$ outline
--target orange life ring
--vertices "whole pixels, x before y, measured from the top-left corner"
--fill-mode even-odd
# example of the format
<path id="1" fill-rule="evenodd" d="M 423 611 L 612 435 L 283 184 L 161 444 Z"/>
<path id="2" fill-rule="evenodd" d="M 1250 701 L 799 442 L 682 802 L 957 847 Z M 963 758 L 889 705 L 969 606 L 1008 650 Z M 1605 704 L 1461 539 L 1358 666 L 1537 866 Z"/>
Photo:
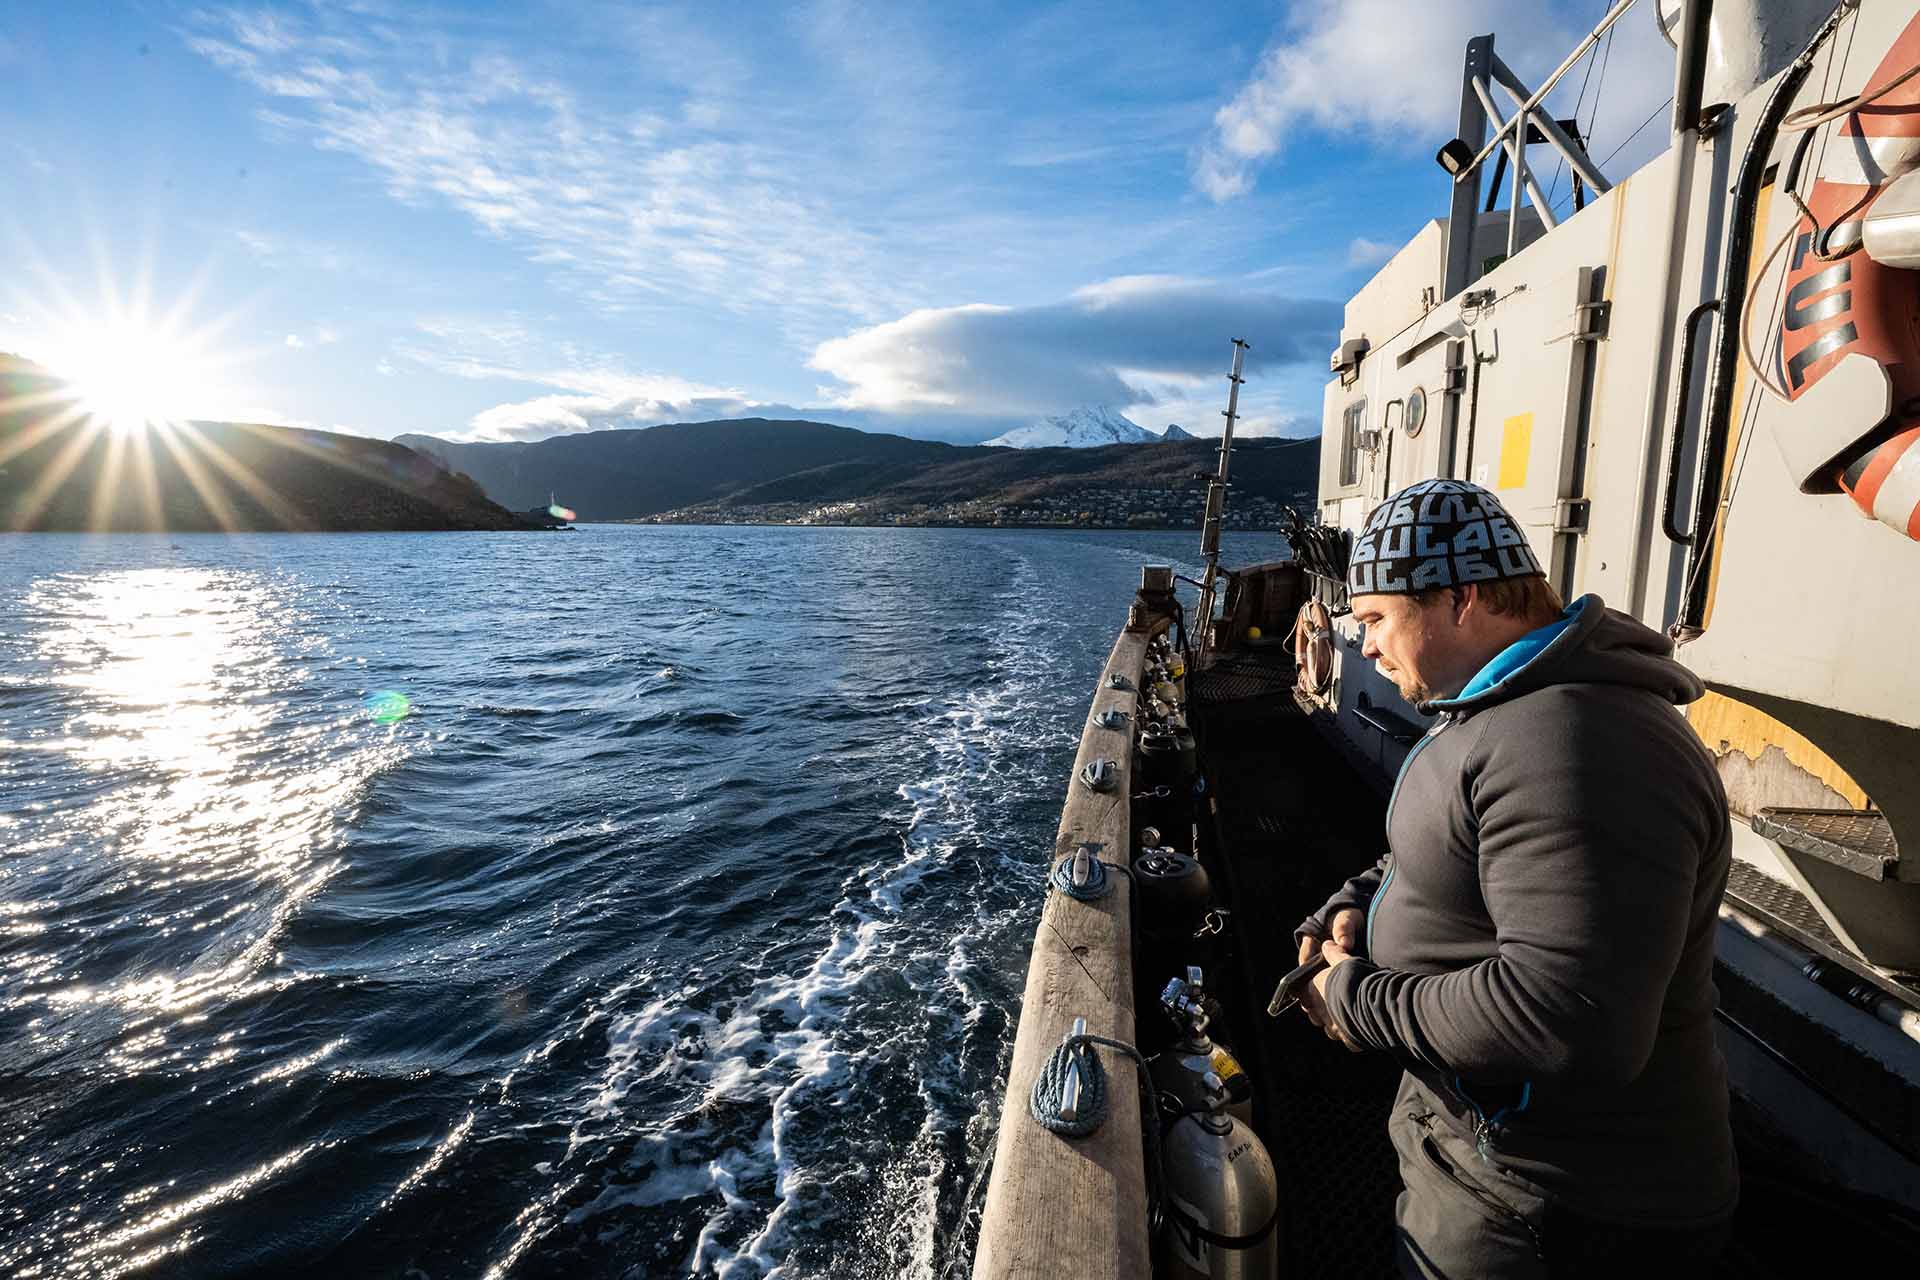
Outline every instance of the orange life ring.
<path id="1" fill-rule="evenodd" d="M 1294 634 L 1294 652 L 1300 688 L 1316 695 L 1325 692 L 1331 682 L 1334 656 L 1330 616 L 1324 605 L 1318 600 L 1309 600 L 1301 608 L 1297 616 Z"/>
<path id="2" fill-rule="evenodd" d="M 1891 181 L 1920 167 L 1920 80 L 1907 70 L 1920 63 L 1920 19 L 1911 20 L 1862 87 L 1863 103 L 1846 114 L 1831 147 L 1821 150 L 1822 165 L 1793 234 L 1786 278 L 1787 296 L 1780 322 L 1777 374 L 1789 400 L 1797 401 L 1853 352 L 1881 364 L 1890 382 L 1892 414 L 1882 422 L 1859 422 L 1856 438 L 1811 474 L 1794 474 L 1804 493 L 1844 491 L 1866 517 L 1877 519 L 1910 538 L 1920 540 L 1920 353 L 1920 280 L 1915 272 L 1884 265 L 1859 251 L 1862 219 Z M 1823 258 L 1815 241 L 1816 229 L 1835 242 L 1835 251 Z"/>

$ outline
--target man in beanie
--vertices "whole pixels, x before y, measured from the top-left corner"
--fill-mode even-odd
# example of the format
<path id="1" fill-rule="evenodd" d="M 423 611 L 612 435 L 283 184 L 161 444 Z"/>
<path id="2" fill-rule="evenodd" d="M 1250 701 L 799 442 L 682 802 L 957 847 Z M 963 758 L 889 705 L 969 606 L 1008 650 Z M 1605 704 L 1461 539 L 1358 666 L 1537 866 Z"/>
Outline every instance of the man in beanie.
<path id="1" fill-rule="evenodd" d="M 1563 609 L 1519 526 L 1487 490 L 1456 480 L 1428 480 L 1397 493 L 1374 511 L 1353 548 L 1347 577 L 1353 617 L 1366 628 L 1363 651 L 1434 724 L 1406 758 L 1387 810 L 1388 857 L 1348 883 L 1297 931 L 1302 963 L 1319 953 L 1329 961 L 1305 1002 L 1313 1021 L 1353 1050 L 1391 1053 L 1407 1068 L 1389 1121 L 1405 1186 L 1396 1209 L 1396 1252 L 1402 1274 L 1421 1277 L 1608 1276 L 1697 1271 L 1720 1250 L 1738 1192 L 1724 1066 L 1712 1033 L 1714 929 L 1731 853 L 1725 794 L 1708 754 L 1675 709 L 1705 692 L 1662 636 L 1590 595 Z"/>

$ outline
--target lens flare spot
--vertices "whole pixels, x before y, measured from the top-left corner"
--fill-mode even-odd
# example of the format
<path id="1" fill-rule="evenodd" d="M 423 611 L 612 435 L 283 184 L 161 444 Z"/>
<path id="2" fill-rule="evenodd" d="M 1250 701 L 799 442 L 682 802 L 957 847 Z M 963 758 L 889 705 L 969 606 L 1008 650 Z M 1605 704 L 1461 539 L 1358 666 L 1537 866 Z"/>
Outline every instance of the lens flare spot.
<path id="1" fill-rule="evenodd" d="M 561 521 L 572 522 L 578 518 L 575 511 L 555 503 L 550 505 L 547 513 L 552 517 Z"/>
<path id="2" fill-rule="evenodd" d="M 405 694 L 390 689 L 369 694 L 364 701 L 368 715 L 378 724 L 393 724 L 407 717 L 411 711 L 411 701 Z"/>

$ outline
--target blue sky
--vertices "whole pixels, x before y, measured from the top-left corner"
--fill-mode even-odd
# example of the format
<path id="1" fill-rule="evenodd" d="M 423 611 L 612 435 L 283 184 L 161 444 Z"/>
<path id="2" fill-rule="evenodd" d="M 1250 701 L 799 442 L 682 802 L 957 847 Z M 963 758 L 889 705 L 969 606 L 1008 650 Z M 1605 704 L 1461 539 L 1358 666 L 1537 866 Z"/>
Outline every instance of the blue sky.
<path id="1" fill-rule="evenodd" d="M 1352 0 L 1342 5 L 603 4 L 509 4 L 293 3 L 264 6 L 14 4 L 0 38 L 0 158 L 10 178 L 0 229 L 12 269 L 0 283 L 0 349 L 69 360 L 116 313 L 121 343 L 148 337 L 176 374 L 177 412 L 316 425 L 383 437 L 414 430 L 492 440 L 753 413 L 795 415 L 938 438 L 974 439 L 1088 402 L 1121 405 L 1142 424 L 1217 432 L 1231 335 L 1255 346 L 1245 404 L 1254 431 L 1311 433 L 1341 302 L 1448 197 L 1431 152 L 1451 131 L 1464 38 L 1487 29 L 1522 77 L 1540 78 L 1607 7 L 1598 0 Z M 1670 57 L 1645 16 L 1630 12 L 1605 60 L 1593 150 L 1610 152 L 1670 91 Z M 1616 179 L 1664 145 L 1658 120 L 1608 167 Z M 1585 66 L 1557 94 L 1558 115 L 1572 115 Z"/>

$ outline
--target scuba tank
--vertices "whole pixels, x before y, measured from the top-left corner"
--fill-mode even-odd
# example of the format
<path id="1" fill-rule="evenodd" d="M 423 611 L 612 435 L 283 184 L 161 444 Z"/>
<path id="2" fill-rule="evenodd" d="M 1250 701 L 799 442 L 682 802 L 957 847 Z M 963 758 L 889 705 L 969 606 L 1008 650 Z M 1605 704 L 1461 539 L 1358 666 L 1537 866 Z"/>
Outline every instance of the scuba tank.
<path id="1" fill-rule="evenodd" d="M 1131 796 L 1131 816 L 1137 846 L 1143 854 L 1154 848 L 1165 847 L 1184 853 L 1191 851 L 1193 838 L 1192 798 L 1165 783 L 1136 790 Z"/>
<path id="2" fill-rule="evenodd" d="M 1161 1141 L 1165 1188 L 1162 1222 L 1156 1234 L 1154 1275 L 1162 1280 L 1274 1280 L 1279 1259 L 1275 1227 L 1279 1209 L 1276 1172 L 1263 1143 L 1251 1129 L 1227 1113 L 1227 1088 L 1217 1075 L 1209 1072 L 1201 1082 L 1207 1110 L 1175 1120 Z"/>
<path id="3" fill-rule="evenodd" d="M 1222 1081 L 1227 1092 L 1227 1113 L 1242 1124 L 1252 1127 L 1251 1082 L 1231 1050 L 1208 1037 L 1209 1018 L 1201 968 L 1189 966 L 1186 978 L 1171 978 L 1159 1000 L 1181 1037 L 1147 1064 L 1163 1109 L 1171 1107 L 1175 1116 L 1206 1109 L 1205 1078 L 1210 1072 Z"/>
<path id="4" fill-rule="evenodd" d="M 1177 714 L 1168 718 L 1167 726 L 1174 739 L 1177 750 L 1177 762 L 1178 776 L 1184 777 L 1190 790 L 1198 774 L 1197 742 L 1184 717 Z"/>
<path id="5" fill-rule="evenodd" d="M 1163 845 L 1146 848 L 1132 866 L 1137 908 L 1133 974 L 1134 1008 L 1147 1010 L 1157 1001 L 1169 977 L 1182 975 L 1203 945 L 1193 937 L 1206 919 L 1210 901 L 1210 886 L 1206 871 L 1194 857 Z M 1143 1052 L 1152 1052 L 1172 1041 L 1172 1028 L 1162 1019 L 1140 1018 L 1135 1024 Z"/>
<path id="6" fill-rule="evenodd" d="M 1150 721 L 1142 726 L 1139 741 L 1140 768 L 1139 773 L 1141 789 L 1146 790 L 1159 786 L 1177 787 L 1179 764 L 1179 744 L 1174 733 L 1166 724 Z"/>
<path id="7" fill-rule="evenodd" d="M 1148 719 L 1141 727 L 1138 751 L 1138 767 L 1131 809 L 1135 829 L 1150 826 L 1163 833 L 1164 843 L 1184 852 L 1191 851 L 1194 778 L 1189 757 L 1184 753 L 1178 729 L 1162 721 Z"/>
<path id="8" fill-rule="evenodd" d="M 1196 858 L 1164 845 L 1144 849 L 1132 868 L 1138 896 L 1143 943 L 1178 945 L 1190 939 L 1203 923 L 1210 905 L 1210 879 Z M 1185 971 L 1182 963 L 1168 971 L 1177 974 Z"/>

